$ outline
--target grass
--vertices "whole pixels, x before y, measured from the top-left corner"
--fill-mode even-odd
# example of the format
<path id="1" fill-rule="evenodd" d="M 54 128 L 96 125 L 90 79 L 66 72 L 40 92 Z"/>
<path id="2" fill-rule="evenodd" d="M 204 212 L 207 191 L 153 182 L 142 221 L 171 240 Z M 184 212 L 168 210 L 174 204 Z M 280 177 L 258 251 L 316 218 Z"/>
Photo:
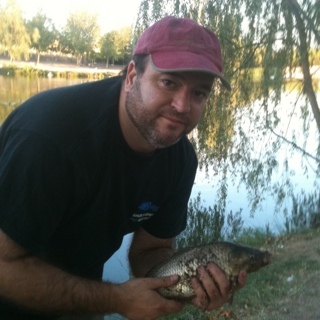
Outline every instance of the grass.
<path id="1" fill-rule="evenodd" d="M 232 305 L 227 305 L 217 310 L 210 312 L 204 312 L 192 306 L 188 305 L 178 314 L 172 315 L 162 318 L 168 320 L 188 319 L 223 320 L 229 319 L 264 320 L 269 320 L 273 319 L 282 320 L 298 320 L 302 319 L 311 320 L 320 319 L 320 310 L 318 307 L 320 291 L 320 228 L 318 228 L 292 234 L 288 236 L 274 237 L 263 235 L 262 230 L 246 230 L 239 239 L 240 243 L 257 247 L 262 246 L 273 254 L 273 263 L 257 272 L 248 275 L 247 283 L 244 288 L 235 294 L 234 300 Z"/>

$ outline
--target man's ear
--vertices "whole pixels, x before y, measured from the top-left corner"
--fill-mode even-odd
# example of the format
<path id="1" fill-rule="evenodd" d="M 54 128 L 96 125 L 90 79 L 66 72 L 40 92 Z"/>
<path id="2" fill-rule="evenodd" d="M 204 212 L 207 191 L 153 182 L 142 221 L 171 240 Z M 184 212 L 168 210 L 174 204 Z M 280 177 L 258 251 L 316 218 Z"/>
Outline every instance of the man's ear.
<path id="1" fill-rule="evenodd" d="M 134 61 L 131 61 L 128 66 L 127 73 L 125 81 L 125 85 L 124 88 L 126 92 L 129 92 L 134 83 L 135 80 L 137 76 L 137 72 L 136 70 Z"/>

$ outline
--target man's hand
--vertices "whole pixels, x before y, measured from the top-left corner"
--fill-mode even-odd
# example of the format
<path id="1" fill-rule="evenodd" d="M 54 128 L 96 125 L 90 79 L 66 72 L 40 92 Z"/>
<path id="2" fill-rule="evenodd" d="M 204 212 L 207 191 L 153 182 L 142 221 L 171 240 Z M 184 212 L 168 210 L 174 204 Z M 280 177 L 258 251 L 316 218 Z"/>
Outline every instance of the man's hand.
<path id="1" fill-rule="evenodd" d="M 209 311 L 217 308 L 221 306 L 229 301 L 231 297 L 231 285 L 229 281 L 224 273 L 216 264 L 210 263 L 206 268 L 202 266 L 198 268 L 199 278 L 194 277 L 191 282 L 193 288 L 197 296 L 191 301 L 194 305 L 204 310 L 208 310 Z M 240 289 L 245 285 L 246 281 L 246 271 L 241 271 L 238 278 L 238 284 L 236 289 Z"/>
<path id="2" fill-rule="evenodd" d="M 129 319 L 136 320 L 142 320 L 155 319 L 173 313 L 177 313 L 183 308 L 183 304 L 180 302 L 163 298 L 156 291 L 156 289 L 170 286 L 176 283 L 178 279 L 177 275 L 168 277 L 158 278 L 141 278 L 133 279 L 119 285 L 119 300 L 117 301 L 119 310 L 117 312 Z"/>

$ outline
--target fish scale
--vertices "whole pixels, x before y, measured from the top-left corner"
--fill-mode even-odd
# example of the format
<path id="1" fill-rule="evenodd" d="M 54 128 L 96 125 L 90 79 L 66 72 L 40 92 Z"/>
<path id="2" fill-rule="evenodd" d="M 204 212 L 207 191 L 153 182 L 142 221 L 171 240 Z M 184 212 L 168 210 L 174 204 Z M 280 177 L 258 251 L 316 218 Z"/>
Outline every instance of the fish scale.
<path id="1" fill-rule="evenodd" d="M 217 242 L 212 244 L 186 249 L 176 253 L 172 256 L 155 267 L 149 272 L 147 276 L 152 277 L 161 277 L 173 275 L 179 275 L 179 280 L 175 285 L 165 288 L 158 289 L 158 292 L 164 297 L 171 299 L 175 299 L 188 301 L 195 296 L 191 283 L 191 278 L 198 276 L 197 269 L 201 266 L 206 266 L 210 263 L 214 263 L 219 266 L 234 285 L 240 271 L 244 270 L 249 273 L 257 270 L 271 262 L 271 254 L 267 251 L 262 251 L 257 249 L 228 242 Z"/>

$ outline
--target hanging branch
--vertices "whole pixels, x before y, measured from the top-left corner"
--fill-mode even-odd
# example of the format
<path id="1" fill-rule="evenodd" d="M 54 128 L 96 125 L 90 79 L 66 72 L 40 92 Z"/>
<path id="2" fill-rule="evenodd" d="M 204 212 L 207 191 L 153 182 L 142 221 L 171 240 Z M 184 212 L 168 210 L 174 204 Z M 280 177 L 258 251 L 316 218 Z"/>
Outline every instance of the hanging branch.
<path id="1" fill-rule="evenodd" d="M 311 107 L 316 121 L 319 134 L 320 132 L 320 111 L 319 107 L 313 87 L 311 74 L 310 73 L 309 55 L 308 53 L 307 36 L 305 27 L 304 22 L 300 14 L 301 9 L 299 5 L 296 0 L 283 0 L 287 7 L 295 18 L 296 20 L 296 25 L 298 30 L 300 43 L 298 47 L 300 54 L 301 65 L 303 73 L 304 83 L 304 90 L 310 102 Z"/>
<path id="2" fill-rule="evenodd" d="M 268 127 L 268 128 L 274 135 L 283 140 L 287 143 L 291 145 L 296 149 L 302 152 L 302 154 L 307 156 L 311 158 L 319 163 L 320 163 L 320 158 L 318 158 L 314 156 L 308 152 L 304 149 L 300 147 L 294 142 L 289 140 L 283 136 L 275 132 L 274 129 L 269 126 Z"/>

